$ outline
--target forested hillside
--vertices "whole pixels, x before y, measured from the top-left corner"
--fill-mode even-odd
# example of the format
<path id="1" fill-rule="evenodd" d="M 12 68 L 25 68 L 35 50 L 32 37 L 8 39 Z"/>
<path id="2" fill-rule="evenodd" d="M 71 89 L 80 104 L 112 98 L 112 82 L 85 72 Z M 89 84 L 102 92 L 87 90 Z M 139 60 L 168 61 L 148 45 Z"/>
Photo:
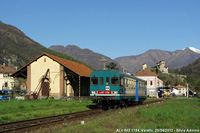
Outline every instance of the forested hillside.
<path id="1" fill-rule="evenodd" d="M 182 74 L 187 76 L 186 80 L 187 82 L 188 83 L 192 86 L 189 86 L 193 88 L 197 91 L 200 91 L 200 58 L 196 60 L 192 63 L 185 67 L 180 68 L 182 69 L 177 69 L 173 71 L 178 74 Z"/>
<path id="2" fill-rule="evenodd" d="M 67 54 L 62 54 L 51 50 L 45 47 L 28 37 L 21 31 L 17 28 L 13 26 L 5 24 L 4 23 L 0 21 L 0 64 L 5 63 L 7 64 L 5 65 L 17 66 L 18 68 L 24 65 L 44 52 L 51 54 L 67 59 L 78 62 L 81 62 L 71 57 L 66 55 Z"/>

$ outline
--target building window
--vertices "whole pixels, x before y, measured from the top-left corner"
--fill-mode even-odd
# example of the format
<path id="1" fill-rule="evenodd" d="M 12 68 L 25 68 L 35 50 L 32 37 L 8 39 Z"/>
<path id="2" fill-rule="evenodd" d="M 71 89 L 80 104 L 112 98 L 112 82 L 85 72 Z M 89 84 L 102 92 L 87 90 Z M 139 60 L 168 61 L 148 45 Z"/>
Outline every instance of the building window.
<path id="1" fill-rule="evenodd" d="M 44 62 L 46 62 L 46 58 L 44 58 Z"/>
<path id="2" fill-rule="evenodd" d="M 151 79 L 150 83 L 151 87 L 153 85 L 153 81 Z"/>
<path id="3" fill-rule="evenodd" d="M 8 87 L 8 82 L 5 82 L 5 85 L 3 86 Z"/>
<path id="4" fill-rule="evenodd" d="M 3 74 L 3 77 L 6 78 L 8 77 L 8 74 Z"/>

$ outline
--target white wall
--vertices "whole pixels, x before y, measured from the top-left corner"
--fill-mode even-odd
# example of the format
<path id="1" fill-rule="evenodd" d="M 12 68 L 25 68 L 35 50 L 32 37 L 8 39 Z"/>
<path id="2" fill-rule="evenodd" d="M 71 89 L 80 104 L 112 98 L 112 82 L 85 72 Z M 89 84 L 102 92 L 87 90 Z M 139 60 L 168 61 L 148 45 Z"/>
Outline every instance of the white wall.
<path id="1" fill-rule="evenodd" d="M 2 90 L 2 86 L 6 85 L 5 84 L 6 81 L 8 83 L 8 87 L 5 89 L 12 89 L 13 86 L 14 88 L 14 78 L 10 77 L 3 77 L 3 73 L 0 73 L 0 90 Z"/>
<path id="2" fill-rule="evenodd" d="M 137 77 L 146 81 L 147 81 L 147 95 L 150 95 L 148 96 L 152 95 L 154 97 L 158 97 L 158 89 L 156 88 L 164 86 L 163 85 L 163 81 L 158 78 L 156 77 L 158 76 L 135 76 Z M 152 80 L 152 84 L 151 86 L 151 82 Z"/>

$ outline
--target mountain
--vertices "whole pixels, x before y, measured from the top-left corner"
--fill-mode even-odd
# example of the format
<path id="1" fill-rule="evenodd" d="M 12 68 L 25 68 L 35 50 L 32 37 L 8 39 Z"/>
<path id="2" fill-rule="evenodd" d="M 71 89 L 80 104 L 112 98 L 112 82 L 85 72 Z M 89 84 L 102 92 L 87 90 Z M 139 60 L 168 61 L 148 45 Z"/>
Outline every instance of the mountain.
<path id="1" fill-rule="evenodd" d="M 190 88 L 194 88 L 197 92 L 200 92 L 200 58 L 196 60 L 192 63 L 187 66 L 184 67 L 176 71 L 176 73 L 181 74 L 183 74 L 187 76 L 186 81 L 187 79 L 187 83 L 188 83 Z"/>
<path id="2" fill-rule="evenodd" d="M 189 48 L 185 48 L 184 50 L 177 50 L 173 52 L 161 50 L 156 50 L 158 49 L 153 50 L 149 50 L 142 54 L 134 56 L 129 56 L 121 57 L 114 59 L 117 62 L 123 67 L 128 68 L 126 69 L 132 73 L 134 73 L 142 69 L 142 65 L 145 63 L 147 63 L 148 67 L 152 67 L 157 65 L 157 61 L 158 62 L 162 60 L 165 60 L 166 64 L 170 69 L 179 68 L 186 66 L 194 61 L 199 58 L 200 58 L 200 54 L 197 53 L 193 51 Z"/>
<path id="3" fill-rule="evenodd" d="M 7 65 L 21 67 L 44 52 L 61 57 L 67 59 L 79 62 L 81 61 L 76 60 L 73 58 L 64 54 L 58 53 L 46 48 L 25 35 L 24 33 L 17 28 L 11 25 L 5 24 L 4 23 L 0 21 L 0 64 L 6 63 L 5 64 Z"/>
<path id="4" fill-rule="evenodd" d="M 197 79 L 198 78 L 200 78 L 200 58 L 196 60 L 192 63 L 187 66 L 184 67 L 179 70 L 179 73 L 186 75 L 193 75 L 193 77 Z"/>
<path id="5" fill-rule="evenodd" d="M 196 53 L 200 54 L 200 50 L 196 48 L 192 47 L 188 47 L 189 49 Z M 184 50 L 184 49 L 183 48 L 183 50 Z"/>
<path id="6" fill-rule="evenodd" d="M 67 45 L 66 47 L 59 45 L 56 46 L 52 46 L 48 49 L 54 50 L 54 51 L 69 55 L 70 56 L 74 58 L 83 62 L 84 62 L 89 65 L 93 68 L 97 70 L 101 70 L 104 67 L 104 62 L 105 64 L 105 65 L 109 65 L 110 62 L 114 62 L 119 65 L 116 66 L 121 70 L 121 66 L 113 60 L 110 58 L 101 54 L 97 53 L 94 52 L 88 49 L 82 49 L 74 45 Z M 107 61 L 102 61 L 104 60 L 109 60 Z"/>

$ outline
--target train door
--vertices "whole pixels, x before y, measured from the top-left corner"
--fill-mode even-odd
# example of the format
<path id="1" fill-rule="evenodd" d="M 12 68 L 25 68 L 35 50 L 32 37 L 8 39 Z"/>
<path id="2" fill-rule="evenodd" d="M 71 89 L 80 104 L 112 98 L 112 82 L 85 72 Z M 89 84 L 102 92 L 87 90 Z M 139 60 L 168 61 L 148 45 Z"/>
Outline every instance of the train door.
<path id="1" fill-rule="evenodd" d="M 135 88 L 136 92 L 135 101 L 139 101 L 139 81 L 136 81 L 136 90 Z"/>
<path id="2" fill-rule="evenodd" d="M 120 75 L 120 82 L 119 89 L 120 93 L 119 91 L 120 94 L 124 94 L 125 82 L 125 81 L 124 77 Z"/>
<path id="3" fill-rule="evenodd" d="M 106 72 L 103 72 L 99 73 L 99 82 L 100 80 L 99 85 L 99 90 L 102 91 L 107 91 L 111 89 L 108 87 L 109 85 L 109 79 L 108 74 L 104 73 Z"/>

